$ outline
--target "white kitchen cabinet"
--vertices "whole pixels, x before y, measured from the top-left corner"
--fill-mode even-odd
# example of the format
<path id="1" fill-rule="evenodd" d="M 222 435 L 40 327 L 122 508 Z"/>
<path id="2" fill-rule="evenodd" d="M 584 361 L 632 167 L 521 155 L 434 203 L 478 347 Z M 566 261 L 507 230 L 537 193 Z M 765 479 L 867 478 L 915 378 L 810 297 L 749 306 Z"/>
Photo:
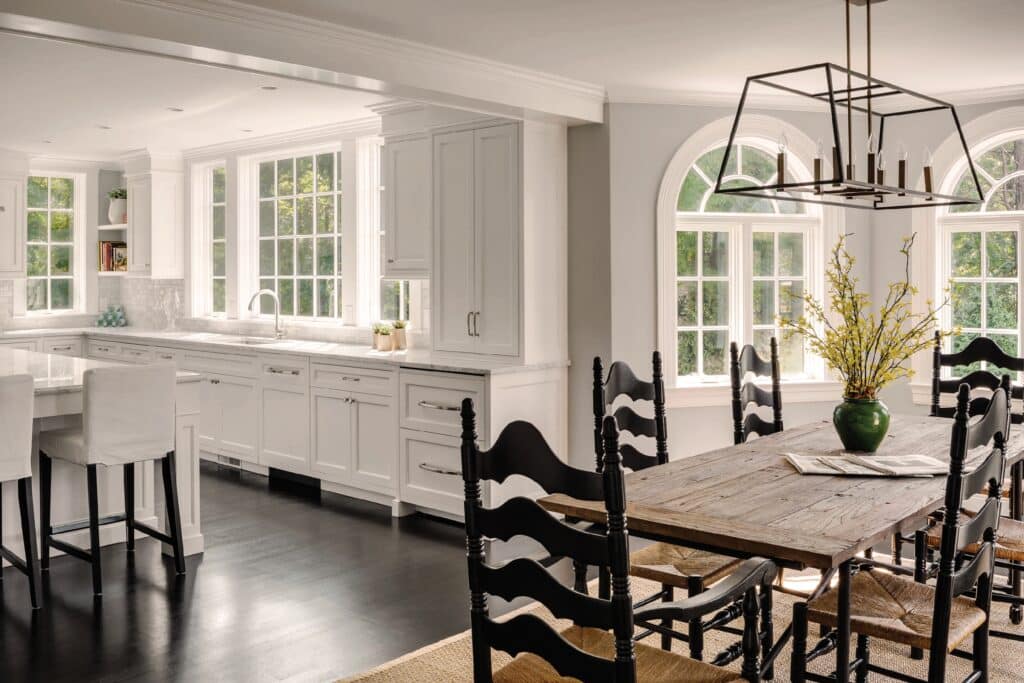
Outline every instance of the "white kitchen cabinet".
<path id="1" fill-rule="evenodd" d="M 200 409 L 199 444 L 202 451 L 234 458 L 252 463 L 258 463 L 258 436 L 259 409 L 258 382 L 254 379 L 206 373 L 200 392 Z"/>
<path id="2" fill-rule="evenodd" d="M 520 212 L 518 123 L 441 134 L 434 136 L 434 267 L 432 273 L 432 291 L 436 293 L 434 304 L 434 348 L 438 350 L 514 356 L 519 353 L 519 276 Z"/>
<path id="3" fill-rule="evenodd" d="M 0 276 L 9 277 L 25 277 L 25 229 L 26 221 L 25 210 L 26 182 L 24 176 L 8 176 L 0 174 Z"/>
<path id="4" fill-rule="evenodd" d="M 352 456 L 351 485 L 383 493 L 395 494 L 397 490 L 395 472 L 397 465 L 397 428 L 395 398 L 369 394 L 352 393 L 350 403 L 352 434 Z"/>
<path id="5" fill-rule="evenodd" d="M 11 349 L 18 349 L 30 351 L 39 351 L 39 343 L 37 339 L 18 339 L 20 340 L 0 341 L 0 347 Z"/>
<path id="6" fill-rule="evenodd" d="M 463 516 L 464 492 L 464 483 L 462 478 L 460 441 L 458 437 L 400 429 L 400 479 L 401 483 L 400 492 L 402 501 L 459 517 Z"/>
<path id="7" fill-rule="evenodd" d="M 311 457 L 311 468 L 314 475 L 335 483 L 349 484 L 352 461 L 351 445 L 353 440 L 351 397 L 349 392 L 320 388 L 313 388 L 311 396 L 311 412 L 313 423 L 313 439 Z"/>
<path id="8" fill-rule="evenodd" d="M 383 253 L 382 276 L 399 279 L 429 277 L 432 247 L 431 176 L 431 141 L 427 135 L 386 141 L 383 150 Z"/>
<path id="9" fill-rule="evenodd" d="M 382 494 L 394 495 L 397 491 L 396 475 L 397 459 L 397 425 L 395 401 L 393 397 L 374 394 L 358 393 L 319 388 L 313 388 L 311 401 L 313 422 L 312 473 L 328 481 Z"/>
<path id="10" fill-rule="evenodd" d="M 49 337 L 45 337 L 40 340 L 41 344 L 41 351 L 45 353 L 75 357 L 83 357 L 83 341 L 81 337 L 78 337 L 57 338 Z"/>
<path id="11" fill-rule="evenodd" d="M 260 381 L 260 410 L 262 418 L 259 423 L 260 439 L 259 464 L 302 474 L 310 474 L 309 440 L 310 425 L 309 363 L 307 358 L 280 357 L 261 358 L 262 371 Z"/>
<path id="12" fill-rule="evenodd" d="M 128 225 L 127 230 L 128 272 L 163 279 L 178 279 L 184 277 L 184 192 L 184 176 L 183 163 L 179 157 L 143 154 L 126 161 L 126 177 Z"/>
<path id="13" fill-rule="evenodd" d="M 434 260 L 431 289 L 433 296 L 434 323 L 432 331 L 435 349 L 462 352 L 472 351 L 475 347 L 471 324 L 475 307 L 474 278 L 474 137 L 472 131 L 461 131 L 434 136 L 434 223 L 436 227 L 434 239 Z"/>

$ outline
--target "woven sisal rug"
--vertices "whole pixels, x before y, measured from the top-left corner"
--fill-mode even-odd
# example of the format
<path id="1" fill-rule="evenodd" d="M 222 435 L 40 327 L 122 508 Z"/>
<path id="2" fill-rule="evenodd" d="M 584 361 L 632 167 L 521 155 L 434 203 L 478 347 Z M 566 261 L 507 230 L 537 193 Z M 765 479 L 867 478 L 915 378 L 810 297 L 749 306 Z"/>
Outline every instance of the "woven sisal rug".
<path id="1" fill-rule="evenodd" d="M 428 683 L 472 681 L 470 633 L 466 631 L 425 647 L 364 673 L 345 679 L 342 683 Z M 1024 681 L 1024 644 L 996 638 L 990 640 L 990 680 L 994 682 Z M 909 650 L 874 638 L 871 642 L 871 660 L 879 665 L 922 678 L 927 676 L 927 662 L 909 659 Z M 773 612 L 776 636 L 791 622 L 793 598 L 776 592 Z M 705 655 L 718 652 L 736 640 L 736 636 L 719 632 L 709 632 L 706 637 Z M 1024 625 L 1017 627 L 1007 623 L 1008 605 L 996 603 L 993 607 L 993 627 L 1002 630 L 1024 633 Z M 969 670 L 967 661 L 950 656 L 947 672 L 948 680 L 962 680 Z M 638 600 L 655 592 L 656 584 L 634 578 L 631 582 L 634 598 Z M 777 658 L 775 681 L 789 680 L 789 646 Z M 569 626 L 568 622 L 554 620 L 543 607 L 528 606 L 509 614 L 506 618 L 525 610 L 532 610 L 557 626 Z M 829 663 L 835 660 L 831 653 L 811 663 L 810 670 L 825 673 Z M 493 662 L 496 669 L 510 660 L 503 652 L 493 651 Z M 675 640 L 673 650 L 686 653 L 686 644 Z M 644 642 L 658 647 L 659 637 L 653 635 Z M 869 680 L 887 680 L 879 675 L 871 674 Z M 817 634 L 817 627 L 812 624 L 811 634 Z M 738 671 L 739 661 L 730 666 Z M 971 649 L 968 641 L 964 649 Z"/>

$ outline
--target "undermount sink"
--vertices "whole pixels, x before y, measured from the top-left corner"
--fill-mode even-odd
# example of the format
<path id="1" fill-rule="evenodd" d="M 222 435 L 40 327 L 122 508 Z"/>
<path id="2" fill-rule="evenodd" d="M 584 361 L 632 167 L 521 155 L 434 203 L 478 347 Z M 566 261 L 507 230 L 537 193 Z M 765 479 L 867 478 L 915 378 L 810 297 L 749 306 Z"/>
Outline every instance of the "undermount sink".
<path id="1" fill-rule="evenodd" d="M 240 340 L 240 344 L 251 345 L 262 345 L 269 344 L 281 341 L 281 340 L 274 338 L 247 337 Z"/>

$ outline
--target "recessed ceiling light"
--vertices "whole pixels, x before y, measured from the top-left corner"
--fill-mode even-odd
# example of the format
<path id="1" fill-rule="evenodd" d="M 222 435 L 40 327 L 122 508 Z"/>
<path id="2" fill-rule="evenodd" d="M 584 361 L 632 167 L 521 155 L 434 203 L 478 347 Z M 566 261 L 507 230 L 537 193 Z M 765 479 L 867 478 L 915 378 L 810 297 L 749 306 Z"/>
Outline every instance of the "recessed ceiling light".
<path id="1" fill-rule="evenodd" d="M 183 107 L 170 106 L 172 107 L 167 107 L 167 110 L 174 112 L 180 113 L 185 111 Z"/>
<path id="2" fill-rule="evenodd" d="M 275 91 L 278 89 L 277 86 L 267 85 L 262 85 L 264 86 L 260 86 L 260 89 L 267 91 Z"/>
<path id="3" fill-rule="evenodd" d="M 113 128 L 109 125 L 103 124 L 99 124 L 97 127 L 102 130 L 110 130 Z"/>
<path id="4" fill-rule="evenodd" d="M 48 139 L 46 139 L 42 141 L 44 144 L 52 144 L 52 140 Z"/>
<path id="5" fill-rule="evenodd" d="M 253 131 L 253 129 L 244 128 L 239 130 L 244 133 L 252 133 Z"/>

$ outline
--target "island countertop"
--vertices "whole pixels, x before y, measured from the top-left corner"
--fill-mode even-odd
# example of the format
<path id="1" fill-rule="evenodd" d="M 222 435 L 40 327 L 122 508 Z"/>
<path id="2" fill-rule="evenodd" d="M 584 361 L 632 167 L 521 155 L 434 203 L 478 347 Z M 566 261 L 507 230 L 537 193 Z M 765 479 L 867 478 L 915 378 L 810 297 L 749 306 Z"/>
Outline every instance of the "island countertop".
<path id="1" fill-rule="evenodd" d="M 35 352 L 17 349 L 8 349 L 0 347 L 0 376 L 8 376 L 22 374 L 33 375 L 36 395 L 82 391 L 83 377 L 86 370 L 104 367 L 124 367 L 121 363 Z M 177 371 L 177 379 L 179 383 L 200 381 L 202 377 L 199 373 L 184 371 Z"/>

